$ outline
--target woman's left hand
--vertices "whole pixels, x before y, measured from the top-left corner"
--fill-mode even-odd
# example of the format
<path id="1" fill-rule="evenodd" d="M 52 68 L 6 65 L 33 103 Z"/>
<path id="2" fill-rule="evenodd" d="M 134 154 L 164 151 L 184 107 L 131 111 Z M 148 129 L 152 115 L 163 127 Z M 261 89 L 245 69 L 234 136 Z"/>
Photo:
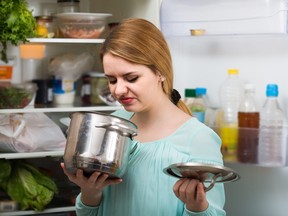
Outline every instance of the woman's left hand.
<path id="1" fill-rule="evenodd" d="M 176 182 L 173 188 L 173 190 L 175 194 L 182 202 L 186 204 L 186 208 L 190 211 L 195 212 L 200 212 L 206 210 L 208 207 L 208 202 L 206 198 L 206 194 L 204 188 L 205 190 L 203 183 L 196 179 L 194 179 L 182 178 Z"/>

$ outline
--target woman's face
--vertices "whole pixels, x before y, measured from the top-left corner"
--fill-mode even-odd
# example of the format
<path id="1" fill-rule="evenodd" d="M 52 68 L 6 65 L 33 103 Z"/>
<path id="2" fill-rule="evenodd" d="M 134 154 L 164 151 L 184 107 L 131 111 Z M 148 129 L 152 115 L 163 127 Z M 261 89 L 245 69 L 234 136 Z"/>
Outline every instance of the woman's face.
<path id="1" fill-rule="evenodd" d="M 155 74 L 152 70 L 145 66 L 137 64 L 134 64 L 111 54 L 108 53 L 103 56 L 103 63 L 105 74 L 108 79 L 109 83 L 109 87 L 112 94 L 124 107 L 127 111 L 136 112 L 140 112 L 149 110 L 155 104 L 155 100 L 161 95 L 163 96 L 164 94 L 162 89 L 160 76 Z"/>

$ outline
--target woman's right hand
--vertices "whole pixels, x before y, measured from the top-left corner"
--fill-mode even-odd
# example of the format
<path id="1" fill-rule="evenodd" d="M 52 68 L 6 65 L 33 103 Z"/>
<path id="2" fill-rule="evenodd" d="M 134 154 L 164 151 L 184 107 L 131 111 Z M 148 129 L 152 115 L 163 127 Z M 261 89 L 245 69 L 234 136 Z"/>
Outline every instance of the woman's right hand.
<path id="1" fill-rule="evenodd" d="M 81 200 L 85 205 L 90 206 L 96 206 L 100 204 L 102 196 L 102 192 L 105 187 L 109 185 L 113 185 L 118 184 L 122 182 L 122 179 L 109 179 L 107 174 L 95 171 L 90 177 L 86 177 L 83 173 L 83 170 L 79 169 L 77 169 L 76 174 L 72 174 L 68 172 L 64 165 L 64 163 L 61 163 L 61 166 L 64 172 L 67 176 L 69 180 L 77 185 L 81 188 Z"/>

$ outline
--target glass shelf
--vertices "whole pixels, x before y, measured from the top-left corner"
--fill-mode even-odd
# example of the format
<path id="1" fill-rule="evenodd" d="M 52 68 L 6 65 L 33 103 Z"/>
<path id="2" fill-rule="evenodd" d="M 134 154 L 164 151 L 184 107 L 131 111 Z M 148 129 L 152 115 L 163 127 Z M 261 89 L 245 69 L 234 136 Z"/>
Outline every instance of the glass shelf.
<path id="1" fill-rule="evenodd" d="M 9 113 L 32 113 L 41 112 L 45 113 L 56 112 L 68 112 L 87 111 L 114 111 L 120 109 L 122 109 L 122 106 L 84 106 L 84 107 L 80 105 L 79 106 L 63 105 L 57 105 L 57 106 L 37 107 L 32 107 L 34 106 L 29 107 L 29 106 L 22 109 L 0 109 L 0 114 Z"/>
<path id="2" fill-rule="evenodd" d="M 175 39 L 179 38 L 192 39 L 206 39 L 227 38 L 238 38 L 236 37 L 243 38 L 288 38 L 288 34 L 280 33 L 263 34 L 258 33 L 260 34 L 213 34 L 195 35 L 170 35 L 166 36 L 166 38 L 171 39 L 175 38 Z"/>
<path id="3" fill-rule="evenodd" d="M 69 207 L 64 207 L 50 208 L 40 212 L 32 211 L 34 210 L 20 211 L 3 212 L 2 211 L 0 215 L 3 216 L 16 216 L 31 215 L 36 214 L 34 215 L 53 213 L 64 212 L 68 212 L 75 211 L 75 207 L 73 206 L 67 206 Z"/>
<path id="4" fill-rule="evenodd" d="M 28 39 L 29 43 L 55 43 L 68 44 L 72 43 L 81 44 L 89 44 L 102 43 L 106 40 L 104 39 L 83 39 L 65 38 L 30 38 Z"/>
<path id="5" fill-rule="evenodd" d="M 28 152 L 22 153 L 18 152 L 14 153 L 0 153 L 0 159 L 24 159 L 35 158 L 52 157 L 62 157 L 64 154 L 64 150 L 62 151 L 54 151 L 36 152 Z"/>

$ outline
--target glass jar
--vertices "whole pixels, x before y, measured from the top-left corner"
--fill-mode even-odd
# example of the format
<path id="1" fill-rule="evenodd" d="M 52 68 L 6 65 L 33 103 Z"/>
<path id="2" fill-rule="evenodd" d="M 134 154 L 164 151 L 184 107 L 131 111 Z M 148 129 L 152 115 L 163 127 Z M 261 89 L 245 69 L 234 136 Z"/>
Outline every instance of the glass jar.
<path id="1" fill-rule="evenodd" d="M 35 17 L 37 25 L 36 29 L 37 35 L 37 37 L 46 38 L 51 38 L 55 37 L 56 27 L 53 21 L 53 17 L 51 16 L 38 16 L 36 17 Z"/>
<path id="2" fill-rule="evenodd" d="M 106 103 L 104 102 L 105 100 L 106 95 L 110 93 L 108 85 L 108 81 L 104 74 L 105 73 L 96 72 L 92 72 L 90 73 L 91 79 L 91 95 L 90 100 L 91 104 L 96 105 L 105 105 Z"/>
<path id="3" fill-rule="evenodd" d="M 76 12 L 80 12 L 80 1 L 78 0 L 58 0 L 57 3 L 58 9 L 58 13 L 65 13 Z"/>

